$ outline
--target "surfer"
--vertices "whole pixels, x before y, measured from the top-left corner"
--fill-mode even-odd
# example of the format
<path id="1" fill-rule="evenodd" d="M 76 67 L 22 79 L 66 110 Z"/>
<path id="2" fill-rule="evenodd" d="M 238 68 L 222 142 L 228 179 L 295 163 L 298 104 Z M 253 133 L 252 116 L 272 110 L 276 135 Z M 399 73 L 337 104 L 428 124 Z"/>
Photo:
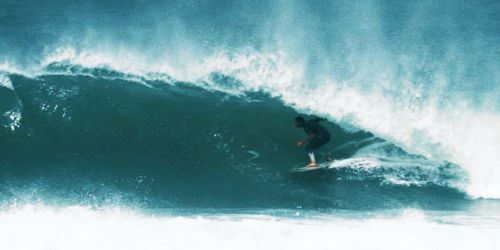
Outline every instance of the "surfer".
<path id="1" fill-rule="evenodd" d="M 331 137 L 330 133 L 322 126 L 318 123 L 325 119 L 317 118 L 311 119 L 306 121 L 302 116 L 297 116 L 295 119 L 295 124 L 297 128 L 303 128 L 304 132 L 309 136 L 307 138 L 298 142 L 296 145 L 300 147 L 308 143 L 305 148 L 310 158 L 310 163 L 305 167 L 315 167 L 317 166 L 314 153 L 316 150 L 330 141 Z M 332 160 L 330 156 L 326 155 L 326 159 L 330 161 Z"/>

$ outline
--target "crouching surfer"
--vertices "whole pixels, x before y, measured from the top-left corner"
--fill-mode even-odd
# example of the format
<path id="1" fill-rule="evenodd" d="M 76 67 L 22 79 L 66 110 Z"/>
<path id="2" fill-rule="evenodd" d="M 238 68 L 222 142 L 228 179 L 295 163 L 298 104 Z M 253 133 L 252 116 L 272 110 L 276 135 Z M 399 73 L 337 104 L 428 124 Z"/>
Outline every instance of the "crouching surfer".
<path id="1" fill-rule="evenodd" d="M 301 147 L 305 145 L 306 152 L 307 152 L 310 158 L 310 162 L 306 167 L 317 167 L 315 156 L 315 152 L 321 147 L 328 143 L 331 139 L 331 135 L 324 127 L 319 124 L 320 120 L 321 121 L 325 119 L 318 118 L 310 119 L 306 121 L 302 116 L 297 116 L 295 119 L 295 124 L 297 128 L 302 128 L 307 135 L 307 138 L 298 142 L 297 146 Z M 331 161 L 332 160 L 330 156 L 326 155 L 326 160 Z"/>

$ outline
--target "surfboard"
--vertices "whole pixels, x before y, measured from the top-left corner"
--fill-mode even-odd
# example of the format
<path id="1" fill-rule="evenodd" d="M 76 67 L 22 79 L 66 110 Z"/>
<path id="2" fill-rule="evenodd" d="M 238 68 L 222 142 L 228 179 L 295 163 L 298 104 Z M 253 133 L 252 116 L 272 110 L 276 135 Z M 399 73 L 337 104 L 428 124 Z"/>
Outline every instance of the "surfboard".
<path id="1" fill-rule="evenodd" d="M 319 163 L 316 167 L 306 167 L 308 166 L 303 167 L 295 168 L 289 171 L 289 172 L 294 173 L 308 172 L 313 171 L 325 169 L 329 168 L 330 162 Z"/>

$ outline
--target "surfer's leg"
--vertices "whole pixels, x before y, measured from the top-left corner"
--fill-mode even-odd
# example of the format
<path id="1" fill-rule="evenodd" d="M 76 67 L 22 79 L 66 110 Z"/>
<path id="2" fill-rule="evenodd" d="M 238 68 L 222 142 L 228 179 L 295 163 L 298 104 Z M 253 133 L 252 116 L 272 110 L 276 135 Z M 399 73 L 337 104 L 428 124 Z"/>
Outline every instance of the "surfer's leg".
<path id="1" fill-rule="evenodd" d="M 325 154 L 325 159 L 328 161 L 333 161 L 333 159 L 330 154 Z"/>
<path id="2" fill-rule="evenodd" d="M 320 152 L 316 151 L 327 161 L 333 161 L 333 159 L 330 152 L 326 152 L 326 153 L 323 151 L 318 151 Z"/>
<path id="3" fill-rule="evenodd" d="M 333 161 L 333 158 L 331 157 L 331 153 L 327 151 L 326 153 L 323 153 L 323 155 L 326 161 Z M 329 142 L 331 138 L 330 137 L 326 137 L 322 142 L 322 145 L 321 143 L 320 147 L 325 145 Z"/>
<path id="4" fill-rule="evenodd" d="M 310 159 L 310 164 L 306 165 L 309 167 L 315 167 L 317 166 L 314 152 L 316 148 L 315 149 L 315 145 L 314 141 L 316 140 L 312 140 L 306 147 L 306 152 L 307 152 Z"/>
<path id="5" fill-rule="evenodd" d="M 314 139 L 306 146 L 306 150 L 310 158 L 311 162 L 308 166 L 316 167 L 316 161 L 314 153 L 318 148 L 324 145 L 330 141 L 330 137 L 329 136 L 327 137 L 318 137 Z M 325 158 L 329 161 L 331 161 L 331 157 L 327 156 Z"/>
<path id="6" fill-rule="evenodd" d="M 315 138 L 306 146 L 306 150 L 307 152 L 311 152 L 316 150 L 330 141 L 330 137 L 328 136 L 329 137 L 324 136 L 320 136 L 320 137 Z"/>
<path id="7" fill-rule="evenodd" d="M 309 152 L 308 154 L 310 158 L 311 163 L 316 163 L 314 152 Z"/>
<path id="8" fill-rule="evenodd" d="M 320 147 L 326 145 L 329 141 L 330 143 L 331 137 L 332 136 L 326 136 L 328 137 L 325 137 L 320 146 Z M 325 153 L 324 152 L 324 156 L 327 161 L 333 161 L 333 159 L 330 154 L 329 152 Z"/>

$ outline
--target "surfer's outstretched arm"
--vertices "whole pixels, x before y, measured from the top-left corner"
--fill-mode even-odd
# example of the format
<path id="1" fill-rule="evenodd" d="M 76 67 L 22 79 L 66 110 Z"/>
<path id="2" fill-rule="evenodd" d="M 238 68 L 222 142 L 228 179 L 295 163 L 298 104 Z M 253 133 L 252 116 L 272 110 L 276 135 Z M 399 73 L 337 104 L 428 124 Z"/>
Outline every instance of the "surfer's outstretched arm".
<path id="1" fill-rule="evenodd" d="M 301 141 L 298 142 L 297 145 L 298 146 L 300 147 L 311 141 L 315 138 L 316 138 L 316 135 L 312 134 L 310 135 L 305 139 Z"/>

